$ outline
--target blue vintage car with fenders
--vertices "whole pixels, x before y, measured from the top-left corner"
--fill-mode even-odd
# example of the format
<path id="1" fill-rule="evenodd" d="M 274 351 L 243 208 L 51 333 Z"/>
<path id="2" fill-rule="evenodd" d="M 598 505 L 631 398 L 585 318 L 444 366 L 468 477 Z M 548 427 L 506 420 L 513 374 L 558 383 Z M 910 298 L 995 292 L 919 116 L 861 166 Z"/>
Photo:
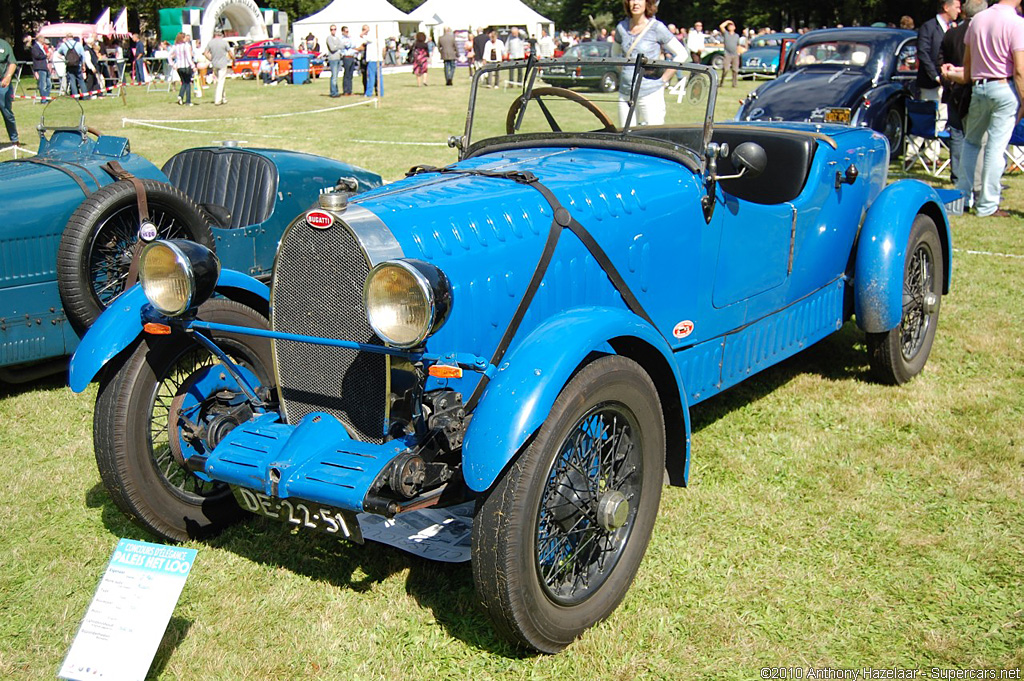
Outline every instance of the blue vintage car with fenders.
<path id="1" fill-rule="evenodd" d="M 298 216 L 282 238 L 271 287 L 223 267 L 206 247 L 183 240 L 155 241 L 141 254 L 140 282 L 99 319 L 73 357 L 69 381 L 76 392 L 101 376 L 94 424 L 96 456 L 104 484 L 126 515 L 163 539 L 181 541 L 215 532 L 250 512 L 361 541 L 358 512 L 391 515 L 475 499 L 471 562 L 477 591 L 498 632 L 523 646 L 554 653 L 613 612 L 635 577 L 654 526 L 664 479 L 686 484 L 689 458 L 689 408 L 839 330 L 853 316 L 866 334 L 872 368 L 881 381 L 900 385 L 923 370 L 936 333 L 942 296 L 950 287 L 952 243 L 942 198 L 929 185 L 908 179 L 887 185 L 888 149 L 883 136 L 860 127 L 798 123 L 713 124 L 717 80 L 708 67 L 643 60 L 611 62 L 622 73 L 628 95 L 583 94 L 543 84 L 544 70 L 565 61 L 520 61 L 484 69 L 474 82 L 465 132 L 451 139 L 460 160 L 445 167 L 414 167 L 407 178 L 355 197 L 323 194 L 319 207 Z M 698 87 L 657 126 L 633 125 L 642 83 L 681 68 Z M 515 93 L 479 87 L 491 70 L 526 67 L 525 85 Z"/>
<path id="2" fill-rule="evenodd" d="M 902 29 L 866 27 L 813 30 L 799 37 L 788 51 L 783 75 L 756 88 L 744 100 L 737 115 L 739 121 L 800 121 L 843 124 L 869 128 L 884 134 L 889 142 L 890 154 L 893 158 L 900 151 L 904 133 L 904 105 L 917 74 L 916 32 Z"/>
<path id="3" fill-rule="evenodd" d="M 39 125 L 40 143 L 36 154 L 0 163 L 0 199 L 6 211 L 0 227 L 0 382 L 20 383 L 65 369 L 82 333 L 134 278 L 133 257 L 147 238 L 187 238 L 213 248 L 226 265 L 256 277 L 269 278 L 278 241 L 295 214 L 314 204 L 321 190 L 336 190 L 340 182 L 353 193 L 381 185 L 380 176 L 335 160 L 292 151 L 231 146 L 189 148 L 176 154 L 161 169 L 132 151 L 127 138 L 102 133 L 88 126 L 78 100 L 58 98 L 46 106 Z"/>

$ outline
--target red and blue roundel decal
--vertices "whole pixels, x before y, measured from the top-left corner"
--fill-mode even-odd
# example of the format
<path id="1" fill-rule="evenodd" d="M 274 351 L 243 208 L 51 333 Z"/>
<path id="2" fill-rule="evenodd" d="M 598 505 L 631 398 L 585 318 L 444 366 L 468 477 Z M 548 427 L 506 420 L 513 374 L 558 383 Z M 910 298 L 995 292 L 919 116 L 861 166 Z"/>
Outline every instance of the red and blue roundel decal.
<path id="1" fill-rule="evenodd" d="M 319 229 L 329 229 L 333 224 L 334 220 L 331 215 L 323 211 L 315 210 L 308 212 L 305 217 L 306 221 L 311 227 Z"/>
<path id="2" fill-rule="evenodd" d="M 690 320 L 683 320 L 676 325 L 673 329 L 673 336 L 678 339 L 683 339 L 690 335 L 694 329 L 694 323 Z"/>

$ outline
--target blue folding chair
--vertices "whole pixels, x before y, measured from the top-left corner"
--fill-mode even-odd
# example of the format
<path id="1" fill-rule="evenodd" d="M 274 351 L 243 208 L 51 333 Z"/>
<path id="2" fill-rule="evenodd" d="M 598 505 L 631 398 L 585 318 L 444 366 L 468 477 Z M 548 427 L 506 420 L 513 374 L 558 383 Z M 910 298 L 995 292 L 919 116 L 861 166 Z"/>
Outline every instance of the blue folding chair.
<path id="1" fill-rule="evenodd" d="M 938 103 L 934 101 L 907 99 L 905 103 L 906 119 L 903 154 L 903 172 L 911 170 L 916 164 L 920 164 L 927 174 L 940 178 L 950 165 L 948 150 L 950 135 L 948 131 L 938 129 Z"/>
<path id="2" fill-rule="evenodd" d="M 1006 172 L 1012 172 L 1017 171 L 1024 172 L 1024 118 L 1015 127 L 1005 153 L 1007 160 Z"/>

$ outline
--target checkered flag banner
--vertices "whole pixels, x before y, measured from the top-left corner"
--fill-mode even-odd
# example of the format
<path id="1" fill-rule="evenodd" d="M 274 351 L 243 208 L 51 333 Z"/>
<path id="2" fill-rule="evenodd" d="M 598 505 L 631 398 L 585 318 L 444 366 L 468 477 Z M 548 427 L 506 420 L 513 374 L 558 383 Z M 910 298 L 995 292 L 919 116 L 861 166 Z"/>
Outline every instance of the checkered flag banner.
<path id="1" fill-rule="evenodd" d="M 286 12 L 272 9 L 261 9 L 263 20 L 267 28 L 268 36 L 273 39 L 277 39 L 282 40 L 286 38 L 288 30 L 288 18 Z"/>
<path id="2" fill-rule="evenodd" d="M 198 8 L 190 9 L 182 9 L 181 19 L 182 23 L 181 31 L 190 36 L 192 40 L 197 40 L 201 39 L 201 27 L 203 14 L 203 10 Z"/>

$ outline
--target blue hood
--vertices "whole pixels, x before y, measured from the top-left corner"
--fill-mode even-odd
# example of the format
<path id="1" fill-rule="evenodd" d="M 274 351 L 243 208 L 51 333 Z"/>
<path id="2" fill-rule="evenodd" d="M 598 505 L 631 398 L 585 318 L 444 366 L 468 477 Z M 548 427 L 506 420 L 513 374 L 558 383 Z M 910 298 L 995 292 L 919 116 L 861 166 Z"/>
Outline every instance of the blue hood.
<path id="1" fill-rule="evenodd" d="M 841 70 L 804 67 L 763 85 L 756 90 L 756 97 L 743 102 L 737 120 L 785 120 L 802 121 L 811 120 L 812 111 L 826 107 L 846 107 L 856 109 L 863 95 L 871 86 L 871 77 L 865 71 L 848 69 Z"/>

